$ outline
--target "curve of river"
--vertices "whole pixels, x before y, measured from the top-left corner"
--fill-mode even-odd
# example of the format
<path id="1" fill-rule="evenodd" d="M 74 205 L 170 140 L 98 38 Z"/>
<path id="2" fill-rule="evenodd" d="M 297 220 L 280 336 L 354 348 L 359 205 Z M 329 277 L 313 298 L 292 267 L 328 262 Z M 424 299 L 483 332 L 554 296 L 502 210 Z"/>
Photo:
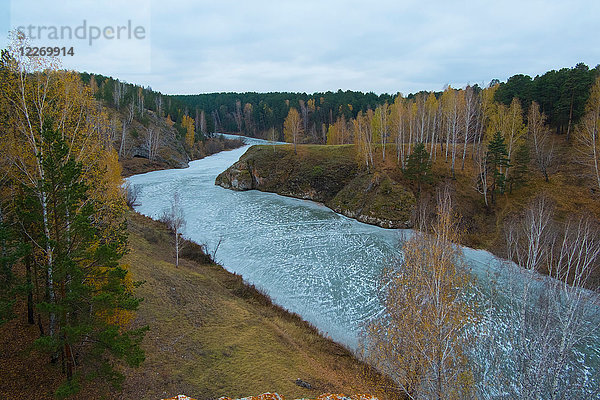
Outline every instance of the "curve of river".
<path id="1" fill-rule="evenodd" d="M 268 143 L 261 140 L 247 138 L 248 145 L 234 150 L 222 152 L 190 163 L 189 168 L 151 172 L 130 177 L 128 181 L 139 190 L 137 211 L 156 219 L 169 207 L 174 192 L 178 192 L 186 221 L 184 236 L 198 243 L 205 243 L 211 252 L 222 238 L 216 260 L 228 270 L 242 275 L 246 281 L 255 285 L 268 294 L 274 302 L 300 315 L 334 340 L 354 349 L 358 347 L 358 334 L 361 323 L 383 311 L 376 295 L 377 282 L 386 260 L 396 253 L 401 234 L 410 234 L 411 230 L 390 230 L 368 225 L 340 215 L 320 204 L 258 191 L 238 192 L 224 189 L 214 184 L 217 175 L 239 159 L 250 145 Z M 491 272 L 498 282 L 499 261 L 486 251 L 463 248 L 465 258 L 473 273 L 481 279 L 486 279 Z M 585 355 L 592 356 L 593 369 L 597 368 L 600 357 L 597 345 Z"/>

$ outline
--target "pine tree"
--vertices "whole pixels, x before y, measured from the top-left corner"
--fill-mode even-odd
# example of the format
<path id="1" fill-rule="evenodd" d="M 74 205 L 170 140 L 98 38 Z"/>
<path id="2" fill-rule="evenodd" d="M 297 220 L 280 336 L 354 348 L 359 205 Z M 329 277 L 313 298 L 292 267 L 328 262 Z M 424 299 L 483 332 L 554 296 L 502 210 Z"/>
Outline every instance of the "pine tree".
<path id="1" fill-rule="evenodd" d="M 492 197 L 492 203 L 495 204 L 496 196 L 497 193 L 501 194 L 504 193 L 506 180 L 505 173 L 506 168 L 510 167 L 509 159 L 505 141 L 501 133 L 497 131 L 488 145 L 486 156 L 486 165 L 489 171 L 488 175 L 492 176 L 490 190 Z"/>
<path id="2" fill-rule="evenodd" d="M 62 135 L 47 123 L 42 132 L 44 151 L 39 155 L 44 174 L 41 184 L 47 196 L 48 208 L 48 233 L 38 228 L 40 244 L 53 246 L 53 256 L 51 268 L 46 271 L 55 293 L 37 306 L 43 314 L 53 315 L 56 321 L 56 331 L 41 336 L 36 342 L 39 347 L 50 352 L 56 360 L 60 355 L 67 380 L 55 393 L 61 397 L 78 392 L 81 379 L 90 376 L 101 377 L 118 387 L 124 376 L 112 367 L 122 358 L 129 366 L 137 366 L 145 357 L 140 345 L 146 328 L 128 331 L 123 328 L 119 315 L 137 309 L 140 299 L 133 297 L 132 287 L 126 283 L 127 270 L 118 264 L 124 252 L 126 237 L 123 225 L 119 236 L 109 241 L 103 239 L 98 227 L 94 222 L 95 202 L 87 196 L 88 188 L 82 177 L 82 164 L 72 159 L 70 150 Z M 76 354 L 84 354 L 78 359 Z"/>
<path id="3" fill-rule="evenodd" d="M 47 58 L 23 59 L 14 50 L 22 46 L 22 37 L 18 37 L 11 47 L 13 55 L 3 52 L 0 67 L 0 165 L 2 171 L 0 201 L 3 222 L 9 217 L 9 224 L 2 226 L 7 252 L 13 259 L 4 265 L 10 281 L 10 267 L 15 255 L 14 241 L 22 242 L 23 249 L 17 253 L 25 270 L 28 322 L 33 324 L 35 311 L 41 336 L 35 344 L 49 352 L 51 361 L 62 363 L 62 372 L 66 374 L 66 382 L 56 394 L 64 397 L 76 391 L 82 378 L 93 377 L 117 384 L 122 380 L 122 375 L 114 369 L 121 364 L 136 365 L 144 358 L 140 345 L 145 328 L 128 332 L 126 327 L 140 301 L 132 295 L 134 286 L 125 267 L 118 262 L 127 250 L 125 230 L 125 200 L 122 194 L 122 179 L 117 154 L 98 133 L 103 131 L 105 123 L 90 90 L 82 84 L 79 74 L 57 70 L 55 64 Z"/>
<path id="4" fill-rule="evenodd" d="M 508 180 L 509 186 L 509 193 L 512 193 L 513 188 L 517 189 L 523 186 L 526 182 L 529 171 L 530 155 L 528 146 L 526 144 L 522 144 L 517 147 L 514 158 L 514 163 L 513 167 L 512 172 Z"/>
<path id="5" fill-rule="evenodd" d="M 431 163 L 429 155 L 423 143 L 418 143 L 408 158 L 404 174 L 406 178 L 416 183 L 418 188 L 418 193 L 421 193 L 422 184 L 427 184 L 432 182 Z"/>
<path id="6" fill-rule="evenodd" d="M 16 278 L 13 269 L 15 263 L 18 259 L 22 248 L 16 241 L 16 232 L 10 225 L 9 219 L 6 213 L 7 207 L 0 206 L 0 325 L 1 325 L 14 317 L 13 306 L 15 302 Z"/>

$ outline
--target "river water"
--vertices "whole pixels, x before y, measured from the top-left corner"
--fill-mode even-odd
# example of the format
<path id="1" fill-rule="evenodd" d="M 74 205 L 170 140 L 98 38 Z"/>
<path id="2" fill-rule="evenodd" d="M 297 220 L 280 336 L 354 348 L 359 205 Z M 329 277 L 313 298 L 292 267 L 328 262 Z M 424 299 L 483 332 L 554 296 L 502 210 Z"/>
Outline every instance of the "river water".
<path id="1" fill-rule="evenodd" d="M 216 257 L 218 262 L 228 270 L 242 275 L 246 281 L 255 285 L 268 294 L 274 302 L 300 315 L 328 336 L 352 349 L 357 349 L 360 324 L 383 311 L 377 297 L 377 283 L 386 261 L 396 254 L 401 235 L 411 235 L 411 230 L 389 230 L 361 223 L 338 214 L 318 203 L 256 191 L 237 192 L 214 185 L 216 176 L 239 159 L 249 146 L 245 146 L 238 149 L 222 152 L 203 159 L 191 162 L 189 168 L 183 169 L 156 171 L 129 177 L 128 181 L 139 190 L 137 211 L 156 219 L 170 206 L 174 192 L 178 193 L 186 222 L 184 236 L 198 243 L 205 244 L 211 252 L 221 240 Z M 481 279 L 498 272 L 500 263 L 489 252 L 464 248 L 465 258 L 473 273 Z M 268 143 L 258 139 L 246 139 L 249 145 Z M 598 365 L 598 348 L 591 350 L 595 355 L 594 365 Z"/>

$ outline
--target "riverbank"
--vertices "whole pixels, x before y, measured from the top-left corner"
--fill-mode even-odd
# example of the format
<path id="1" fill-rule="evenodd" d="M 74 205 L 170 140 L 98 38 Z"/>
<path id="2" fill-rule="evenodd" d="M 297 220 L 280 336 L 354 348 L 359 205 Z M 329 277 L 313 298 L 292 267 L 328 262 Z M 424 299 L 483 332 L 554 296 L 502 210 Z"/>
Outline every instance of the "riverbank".
<path id="1" fill-rule="evenodd" d="M 217 398 L 223 396 L 242 396 L 267 391 L 274 391 L 291 398 L 315 397 L 324 392 L 373 393 L 382 398 L 388 398 L 373 382 L 379 379 L 367 371 L 364 365 L 342 346 L 320 335 L 317 330 L 299 317 L 271 303 L 269 298 L 243 282 L 240 276 L 228 272 L 219 265 L 207 263 L 199 245 L 187 242 L 179 268 L 175 267 L 171 236 L 162 224 L 131 211 L 128 220 L 131 251 L 123 261 L 130 265 L 133 280 L 145 282 L 136 292 L 144 298 L 134 322 L 137 326 L 150 325 L 150 330 L 144 341 L 146 360 L 140 369 L 126 371 L 127 378 L 122 396 L 126 398 L 154 399 L 184 393 L 196 398 Z M 295 383 L 298 378 L 311 384 L 312 389 L 301 387 Z"/>
<path id="2" fill-rule="evenodd" d="M 241 397 L 268 391 L 277 392 L 289 398 L 315 398 L 323 393 L 372 394 L 381 399 L 393 399 L 395 394 L 380 389 L 387 386 L 380 375 L 375 374 L 341 345 L 324 337 L 312 326 L 299 317 L 272 303 L 269 298 L 244 282 L 240 276 L 228 272 L 219 265 L 210 263 L 199 245 L 186 241 L 179 267 L 175 268 L 172 235 L 163 224 L 131 211 L 128 215 L 129 253 L 122 261 L 129 266 L 132 280 L 144 282 L 136 291 L 137 295 L 144 298 L 133 322 L 135 326 L 149 325 L 150 329 L 143 342 L 147 360 L 137 369 L 127 369 L 123 392 L 104 395 L 98 387 L 85 387 L 77 399 L 115 398 L 160 400 L 183 392 L 195 398 Z M 17 318 L 0 327 L 2 372 L 0 386 L 0 397 L 28 399 L 51 399 L 61 374 L 59 365 L 51 366 L 45 362 L 45 355 L 30 348 L 37 337 L 37 327 L 27 325 L 23 318 Z M 297 379 L 309 384 L 311 389 L 298 385 Z M 31 375 L 36 377 L 37 385 L 30 385 Z"/>
<path id="3" fill-rule="evenodd" d="M 174 162 L 172 159 L 150 159 L 146 157 L 135 157 L 125 158 L 120 161 L 123 177 L 128 177 L 133 175 L 145 173 L 153 171 L 177 168 L 187 168 L 190 161 L 199 160 L 222 151 L 232 150 L 241 147 L 245 145 L 243 137 L 238 138 L 228 138 L 221 136 L 206 139 L 202 146 L 197 146 L 200 150 L 193 153 L 194 157 L 185 161 Z"/>
<path id="4" fill-rule="evenodd" d="M 385 171 L 366 172 L 359 169 L 354 154 L 353 145 L 335 146 L 303 145 L 298 147 L 298 154 L 294 153 L 292 145 L 269 146 L 263 145 L 252 147 L 233 165 L 219 175 L 215 183 L 225 188 L 242 191 L 254 189 L 292 197 L 320 202 L 338 213 L 362 222 L 387 228 L 411 228 L 413 224 L 412 217 L 414 213 L 416 202 L 415 196 L 406 186 L 391 179 Z"/>

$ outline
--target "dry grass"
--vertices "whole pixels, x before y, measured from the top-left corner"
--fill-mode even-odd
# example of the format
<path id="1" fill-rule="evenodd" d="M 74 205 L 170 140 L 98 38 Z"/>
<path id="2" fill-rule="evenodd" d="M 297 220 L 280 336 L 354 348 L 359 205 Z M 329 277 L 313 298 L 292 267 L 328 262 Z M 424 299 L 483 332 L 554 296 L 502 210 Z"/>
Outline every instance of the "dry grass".
<path id="1" fill-rule="evenodd" d="M 152 229 L 159 235 L 166 235 L 161 225 L 138 215 L 132 215 L 130 222 L 132 252 L 126 258 L 135 279 L 146 281 L 139 289 L 139 295 L 145 298 L 138 313 L 135 325 L 150 325 L 151 329 L 144 342 L 148 358 L 141 369 L 127 371 L 128 378 L 123 394 L 124 398 L 154 399 L 183 392 L 197 398 L 236 397 L 275 391 L 289 398 L 314 397 L 324 392 L 343 392 L 347 393 L 374 392 L 380 394 L 369 379 L 365 378 L 364 365 L 358 361 L 343 347 L 319 335 L 316 330 L 297 316 L 272 305 L 269 299 L 255 289 L 244 284 L 241 278 L 214 264 L 200 264 L 184 259 L 179 268 L 175 268 L 169 241 L 161 240 L 156 244 L 149 243 L 142 233 Z M 297 377 L 311 383 L 315 389 L 306 389 L 294 384 Z"/>
<path id="2" fill-rule="evenodd" d="M 76 399 L 158 399 L 184 393 L 197 399 L 210 399 L 222 396 L 240 397 L 275 391 L 289 398 L 315 397 L 324 392 L 373 393 L 384 399 L 396 397 L 382 392 L 374 382 L 384 382 L 382 378 L 371 371 L 343 347 L 324 337 L 299 317 L 271 304 L 270 299 L 251 286 L 246 285 L 239 276 L 228 272 L 218 265 L 181 259 L 179 268 L 175 267 L 170 235 L 162 224 L 131 212 L 128 226 L 131 251 L 125 258 L 135 281 L 145 281 L 136 293 L 144 298 L 133 326 L 151 326 L 143 343 L 147 358 L 139 369 L 126 369 L 127 380 L 121 393 L 107 393 L 88 385 Z M 0 327 L 0 398 L 49 399 L 62 378 L 60 366 L 49 366 L 47 355 L 31 351 L 31 345 L 38 336 L 37 327 L 26 325 L 22 302 L 16 319 Z M 297 377 L 310 383 L 314 389 L 306 389 L 294 384 Z M 189 256 L 198 259 L 197 248 Z"/>

